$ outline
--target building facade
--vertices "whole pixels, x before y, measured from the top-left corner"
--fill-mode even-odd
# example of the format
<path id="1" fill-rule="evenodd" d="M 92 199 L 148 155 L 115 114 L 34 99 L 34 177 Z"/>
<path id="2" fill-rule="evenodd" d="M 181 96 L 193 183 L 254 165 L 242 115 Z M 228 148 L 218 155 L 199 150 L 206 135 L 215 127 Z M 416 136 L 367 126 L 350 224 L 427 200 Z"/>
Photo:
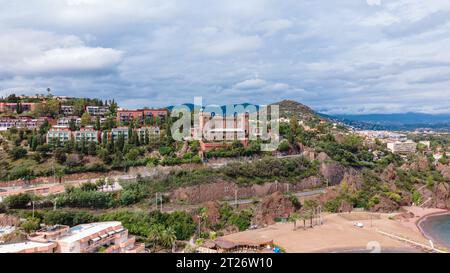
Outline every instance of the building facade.
<path id="1" fill-rule="evenodd" d="M 389 142 L 387 144 L 387 148 L 393 153 L 404 154 L 408 154 L 415 153 L 417 148 L 417 143 L 410 140 L 402 142 L 401 141 Z"/>
<path id="2" fill-rule="evenodd" d="M 107 106 L 86 106 L 86 112 L 87 112 L 92 116 L 105 116 L 109 111 L 109 107 Z"/>
<path id="3" fill-rule="evenodd" d="M 27 241 L 15 244 L 4 245 L 0 245 L 0 253 L 141 253 L 145 251 L 145 244 L 137 244 L 134 236 L 129 236 L 128 230 L 124 228 L 120 222 L 101 222 L 79 225 L 71 228 L 59 225 L 51 227 L 47 227 L 29 236 Z"/>
<path id="4" fill-rule="evenodd" d="M 117 122 L 120 124 L 125 124 L 133 121 L 137 121 L 142 124 L 146 122 L 147 121 L 152 121 L 156 119 L 157 118 L 161 119 L 163 121 L 167 118 L 168 114 L 168 110 L 166 109 L 147 109 L 131 110 L 119 109 L 117 112 Z"/>

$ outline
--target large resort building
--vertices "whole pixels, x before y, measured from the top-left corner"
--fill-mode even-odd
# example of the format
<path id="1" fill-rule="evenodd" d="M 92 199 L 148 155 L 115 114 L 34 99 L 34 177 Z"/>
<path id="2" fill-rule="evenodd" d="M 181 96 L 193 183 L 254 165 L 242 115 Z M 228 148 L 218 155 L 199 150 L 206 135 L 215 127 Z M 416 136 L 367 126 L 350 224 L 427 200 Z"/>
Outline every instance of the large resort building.
<path id="1" fill-rule="evenodd" d="M 0 253 L 141 253 L 145 251 L 145 246 L 136 242 L 135 237 L 128 234 L 128 230 L 124 228 L 120 222 L 101 222 L 79 225 L 71 228 L 59 225 L 51 227 L 47 227 L 29 236 L 26 242 L 23 242 L 14 244 L 0 245 Z"/>

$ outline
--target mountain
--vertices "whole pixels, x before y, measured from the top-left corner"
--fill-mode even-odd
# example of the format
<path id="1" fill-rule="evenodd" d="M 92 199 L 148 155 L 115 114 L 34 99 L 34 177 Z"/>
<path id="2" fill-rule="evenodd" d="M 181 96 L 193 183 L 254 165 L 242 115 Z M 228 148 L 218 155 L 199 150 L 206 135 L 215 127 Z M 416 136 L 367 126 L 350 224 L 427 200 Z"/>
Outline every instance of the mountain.
<path id="1" fill-rule="evenodd" d="M 333 118 L 340 121 L 357 128 L 364 129 L 371 129 L 404 130 L 409 130 L 424 129 L 424 128 L 436 130 L 450 130 L 450 114 L 434 114 L 415 113 L 409 112 L 411 113 L 387 114 L 375 114 L 353 115 L 334 115 Z"/>
<path id="2" fill-rule="evenodd" d="M 279 107 L 280 113 L 280 117 L 289 118 L 293 116 L 295 116 L 299 119 L 306 119 L 317 118 L 319 115 L 309 107 L 305 105 L 295 101 L 291 100 L 284 100 L 270 105 L 278 105 Z"/>

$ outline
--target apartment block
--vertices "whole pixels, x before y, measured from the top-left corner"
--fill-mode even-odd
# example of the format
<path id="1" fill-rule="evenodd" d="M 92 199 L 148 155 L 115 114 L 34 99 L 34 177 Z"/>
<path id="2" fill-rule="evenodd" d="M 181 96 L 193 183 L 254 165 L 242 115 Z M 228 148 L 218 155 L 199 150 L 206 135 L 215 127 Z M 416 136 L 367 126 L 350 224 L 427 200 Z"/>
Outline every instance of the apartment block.
<path id="1" fill-rule="evenodd" d="M 145 251 L 145 244 L 137 244 L 134 236 L 129 236 L 128 230 L 124 228 L 120 222 L 100 222 L 80 225 L 70 228 L 66 226 L 59 225 L 45 228 L 29 236 L 27 241 L 15 244 L 4 245 L 0 245 L 0 253 L 141 253 Z"/>
<path id="2" fill-rule="evenodd" d="M 61 107 L 61 112 L 65 117 L 74 115 L 74 108 L 73 106 L 63 105 Z"/>
<path id="3" fill-rule="evenodd" d="M 109 111 L 109 107 L 107 106 L 86 106 L 86 112 L 87 112 L 92 116 L 105 116 Z"/>
<path id="4" fill-rule="evenodd" d="M 48 132 L 46 138 L 47 143 L 64 143 L 70 141 L 72 138 L 72 133 L 68 127 L 64 126 L 53 126 Z"/>
<path id="5" fill-rule="evenodd" d="M 22 110 L 22 112 L 27 112 L 34 111 L 36 108 L 36 103 L 25 103 L 27 102 L 14 103 L 0 102 L 0 113 L 7 112 L 16 112 L 19 103 Z"/>
<path id="6" fill-rule="evenodd" d="M 128 123 L 132 121 L 137 121 L 141 123 L 143 123 L 147 120 L 153 120 L 156 118 L 161 118 L 159 119 L 164 120 L 167 118 L 168 114 L 168 110 L 166 109 L 145 109 L 131 110 L 119 109 L 117 112 L 117 122 L 120 124 Z"/>
<path id="7" fill-rule="evenodd" d="M 143 127 L 136 130 L 137 133 L 139 137 L 140 142 L 141 141 L 145 139 L 146 135 L 146 133 L 149 138 L 153 137 L 161 135 L 160 134 L 160 128 L 155 126 L 151 126 L 153 127 Z"/>
<path id="8" fill-rule="evenodd" d="M 417 143 L 410 140 L 402 142 L 401 141 L 389 142 L 387 144 L 387 148 L 393 153 L 404 154 L 408 154 L 415 153 L 417 148 Z"/>
<path id="9" fill-rule="evenodd" d="M 73 132 L 73 135 L 76 142 L 82 142 L 83 140 L 87 142 L 91 142 L 98 143 L 100 139 L 101 135 L 101 132 L 97 130 L 96 130 L 91 126 L 89 126 L 85 128 L 82 128 L 78 131 Z"/>
<path id="10" fill-rule="evenodd" d="M 122 136 L 123 136 L 125 140 L 128 140 L 129 138 L 129 128 L 127 127 L 119 127 L 111 130 L 111 136 L 114 141 L 117 141 L 121 135 Z"/>

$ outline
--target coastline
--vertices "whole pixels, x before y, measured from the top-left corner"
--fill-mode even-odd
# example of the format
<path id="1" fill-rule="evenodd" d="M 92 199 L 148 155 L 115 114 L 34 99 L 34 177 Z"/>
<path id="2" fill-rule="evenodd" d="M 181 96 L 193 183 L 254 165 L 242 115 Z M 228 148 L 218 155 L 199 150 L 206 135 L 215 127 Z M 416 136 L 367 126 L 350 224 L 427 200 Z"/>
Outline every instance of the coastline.
<path id="1" fill-rule="evenodd" d="M 423 227 L 421 225 L 428 220 L 433 217 L 445 216 L 446 215 L 450 216 L 450 210 L 446 210 L 448 211 L 431 213 L 423 216 L 419 219 L 416 221 L 416 225 L 419 230 L 423 236 L 434 243 L 436 243 L 441 247 L 449 250 L 449 246 L 445 245 L 439 238 L 436 238 L 431 235 L 425 231 Z"/>
<path id="2" fill-rule="evenodd" d="M 371 253 L 401 253 L 432 252 L 431 246 L 428 239 L 421 231 L 417 223 L 433 215 L 449 214 L 450 212 L 445 210 L 413 207 L 403 207 L 406 212 L 417 212 L 409 217 L 396 217 L 406 214 L 401 212 L 389 213 L 354 212 L 347 214 L 324 214 L 324 224 L 306 229 L 299 227 L 293 231 L 293 223 L 279 223 L 256 230 L 245 231 L 221 237 L 232 242 L 251 242 L 257 240 L 273 240 L 275 244 L 279 245 L 289 253 L 340 253 L 344 252 Z M 435 246 L 436 252 L 449 250 L 436 241 Z M 354 223 L 363 223 L 363 228 L 356 227 Z"/>

